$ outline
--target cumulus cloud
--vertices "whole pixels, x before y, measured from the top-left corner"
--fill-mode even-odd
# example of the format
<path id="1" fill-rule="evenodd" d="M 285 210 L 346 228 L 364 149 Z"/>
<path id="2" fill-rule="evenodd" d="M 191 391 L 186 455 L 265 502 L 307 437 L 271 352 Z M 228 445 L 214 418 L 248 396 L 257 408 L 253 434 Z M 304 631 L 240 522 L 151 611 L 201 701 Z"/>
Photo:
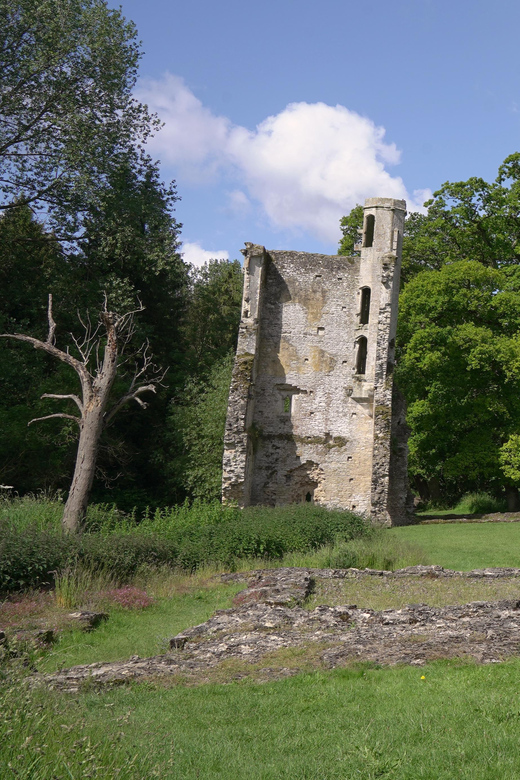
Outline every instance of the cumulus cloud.
<path id="1" fill-rule="evenodd" d="M 226 117 L 216 116 L 196 98 L 181 78 L 167 74 L 162 80 L 144 82 L 138 97 L 159 113 L 166 126 L 151 142 L 153 152 L 194 180 L 221 173 L 235 178 L 241 186 L 228 195 L 230 207 L 237 211 L 258 202 L 274 227 L 309 231 L 324 241 L 338 241 L 338 219 L 367 197 L 376 196 L 408 199 L 409 210 L 417 210 L 428 196 L 427 191 L 417 191 L 410 197 L 401 178 L 390 173 L 387 168 L 400 163 L 400 153 L 395 144 L 384 141 L 385 129 L 342 105 L 331 106 L 321 103 L 292 103 L 277 115 L 268 117 L 253 130 L 231 123 Z"/>
<path id="2" fill-rule="evenodd" d="M 237 189 L 227 193 L 228 210 L 232 213 L 241 216 L 243 216 L 251 211 L 251 203 L 246 194 L 241 190 Z"/>
<path id="3" fill-rule="evenodd" d="M 433 194 L 432 190 L 428 188 L 423 189 L 417 189 L 413 191 L 413 198 L 409 200 L 407 207 L 409 212 L 412 211 L 417 211 L 421 213 L 426 213 L 426 209 L 424 207 L 424 203 L 432 198 Z"/>
<path id="4" fill-rule="evenodd" d="M 161 80 L 143 79 L 136 93 L 137 99 L 148 104 L 152 111 L 157 112 L 165 126 L 150 142 L 150 147 L 161 156 L 163 162 L 173 163 L 182 169 L 184 175 L 195 180 L 215 174 L 223 158 L 223 151 L 226 147 L 231 129 L 231 123 L 226 117 L 217 117 L 198 100 L 185 84 L 183 79 L 167 72 Z"/>
<path id="5" fill-rule="evenodd" d="M 210 260 L 215 259 L 229 260 L 229 254 L 227 251 L 223 250 L 212 251 L 203 249 L 198 243 L 183 242 L 181 254 L 185 262 L 197 267 L 201 267 Z"/>

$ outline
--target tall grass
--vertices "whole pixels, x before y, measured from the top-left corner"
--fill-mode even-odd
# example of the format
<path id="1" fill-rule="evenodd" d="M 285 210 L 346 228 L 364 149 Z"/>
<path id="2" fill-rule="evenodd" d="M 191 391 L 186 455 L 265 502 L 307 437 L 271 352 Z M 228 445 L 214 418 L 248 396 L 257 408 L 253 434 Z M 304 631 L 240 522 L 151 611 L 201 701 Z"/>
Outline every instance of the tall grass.
<path id="1" fill-rule="evenodd" d="M 59 530 L 63 513 L 63 504 L 59 494 L 51 494 L 43 492 L 37 495 L 31 494 L 21 497 L 14 497 L 0 496 L 0 528 L 16 528 L 19 532 L 29 528 L 39 531 L 47 531 L 51 529 Z"/>
<path id="2" fill-rule="evenodd" d="M 118 584 L 111 573 L 107 571 L 92 571 L 77 564 L 68 567 L 57 573 L 54 580 L 54 592 L 56 605 L 63 608 L 72 609 L 85 605 L 93 595 L 115 588 Z"/>
<path id="3" fill-rule="evenodd" d="M 426 510 L 419 513 L 421 515 L 435 515 L 458 514 L 462 515 L 483 514 L 502 512 L 507 511 L 507 503 L 505 497 L 496 497 L 484 492 L 476 492 L 466 494 L 452 507 L 447 509 L 445 505 L 430 504 Z"/>

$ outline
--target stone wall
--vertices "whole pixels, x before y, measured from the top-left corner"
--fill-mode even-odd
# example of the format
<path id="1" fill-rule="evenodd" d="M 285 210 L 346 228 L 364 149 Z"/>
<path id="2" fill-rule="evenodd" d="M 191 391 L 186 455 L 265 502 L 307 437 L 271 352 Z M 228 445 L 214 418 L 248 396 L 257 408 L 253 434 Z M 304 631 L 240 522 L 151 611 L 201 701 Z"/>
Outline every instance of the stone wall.
<path id="1" fill-rule="evenodd" d="M 359 257 L 329 256 L 287 251 L 267 251 L 260 245 L 246 244 L 242 316 L 226 426 L 223 471 L 223 499 L 244 506 L 254 504 L 276 505 L 312 501 L 328 507 L 350 509 L 368 514 L 383 524 L 406 522 L 406 445 L 394 446 L 393 466 L 390 470 L 394 422 L 392 386 L 402 235 L 405 212 L 405 201 L 375 198 L 366 201 L 363 239 Z"/>

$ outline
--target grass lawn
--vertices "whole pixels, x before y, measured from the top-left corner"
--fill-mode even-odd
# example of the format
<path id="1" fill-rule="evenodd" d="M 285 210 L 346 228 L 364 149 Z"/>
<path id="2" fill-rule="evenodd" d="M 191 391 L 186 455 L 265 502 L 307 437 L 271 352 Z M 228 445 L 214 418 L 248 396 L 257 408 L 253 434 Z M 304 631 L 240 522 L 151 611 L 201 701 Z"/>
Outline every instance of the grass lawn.
<path id="1" fill-rule="evenodd" d="M 446 524 L 418 525 L 389 529 L 388 534 L 398 539 L 412 543 L 422 548 L 430 562 L 447 568 L 464 571 L 479 568 L 504 566 L 520 568 L 520 523 L 452 523 Z"/>
<path id="2" fill-rule="evenodd" d="M 463 661 L 440 661 L 421 667 L 378 668 L 363 664 L 353 668 L 303 673 L 277 682 L 233 681 L 233 664 L 221 676 L 228 684 L 207 684 L 191 687 L 156 680 L 97 691 L 88 687 L 74 695 L 27 687 L 22 674 L 0 665 L 0 780 L 114 780 L 218 780 L 421 780 L 518 780 L 520 776 L 520 658 L 503 663 L 483 666 Z M 137 584 L 155 600 L 152 606 L 134 611 L 111 607 L 109 621 L 91 634 L 66 632 L 51 651 L 34 660 L 40 672 L 76 664 L 152 655 L 165 649 L 165 640 L 184 628 L 206 620 L 216 609 L 227 607 L 242 584 L 224 585 L 204 572 L 191 576 L 160 572 Z M 520 523 L 495 524 L 451 524 L 398 528 L 385 531 L 397 551 L 408 542 L 423 551 L 425 560 L 459 570 L 503 565 L 520 567 Z M 447 581 L 413 578 L 388 582 L 369 577 L 356 581 L 332 581 L 317 589 L 310 603 L 354 603 L 379 609 L 419 601 L 438 605 L 472 600 L 514 597 L 518 581 Z"/>
<path id="3" fill-rule="evenodd" d="M 516 780 L 520 775 L 518 732 L 520 721 L 520 662 L 516 660 L 494 666 L 437 662 L 421 669 L 410 667 L 383 669 L 365 667 L 308 674 L 272 683 L 238 683 L 169 688 L 145 684 L 71 696 L 34 691 L 27 694 L 11 690 L 10 695 L 19 697 L 19 707 L 0 701 L 4 715 L 0 722 L 0 762 L 3 779 L 60 780 L 81 778 L 146 780 L 150 778 L 224 780 L 345 780 L 381 778 L 444 780 Z"/>

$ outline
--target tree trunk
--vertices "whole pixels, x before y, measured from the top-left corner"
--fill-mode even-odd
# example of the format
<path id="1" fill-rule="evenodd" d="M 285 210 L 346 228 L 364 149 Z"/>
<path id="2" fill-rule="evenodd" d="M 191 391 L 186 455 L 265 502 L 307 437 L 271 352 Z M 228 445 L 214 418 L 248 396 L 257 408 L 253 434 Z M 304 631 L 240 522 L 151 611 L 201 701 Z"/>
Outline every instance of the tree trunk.
<path id="1" fill-rule="evenodd" d="M 0 338 L 12 338 L 31 344 L 34 348 L 42 350 L 73 368 L 80 380 L 82 392 L 81 400 L 76 394 L 64 394 L 46 393 L 41 397 L 74 401 L 80 412 L 80 417 L 63 412 L 51 414 L 32 419 L 29 423 L 55 418 L 64 418 L 78 422 L 80 429 L 80 435 L 73 479 L 62 519 L 63 528 L 70 533 L 79 533 L 86 514 L 90 491 L 93 483 L 99 442 L 104 427 L 125 403 L 134 400 L 144 409 L 147 404 L 139 397 L 145 392 L 156 392 L 155 386 L 165 375 L 157 373 L 149 384 L 142 384 L 140 380 L 153 365 L 151 356 L 147 352 L 147 344 L 142 346 L 143 367 L 137 367 L 128 392 L 105 414 L 110 392 L 117 373 L 118 347 L 118 334 L 126 333 L 126 343 L 132 334 L 132 318 L 135 312 L 128 312 L 121 316 L 107 310 L 106 303 L 99 315 L 106 331 L 106 342 L 102 362 L 99 361 L 100 340 L 97 336 L 98 328 L 92 334 L 89 326 L 85 326 L 86 332 L 83 344 L 73 338 L 81 360 L 55 346 L 56 323 L 52 311 L 52 296 L 50 293 L 48 304 L 48 334 L 46 342 L 23 334 L 0 334 Z M 88 368 L 89 356 L 96 345 L 97 370 L 94 376 Z M 142 311 L 142 305 L 135 311 Z"/>
<path id="2" fill-rule="evenodd" d="M 519 497 L 519 493 L 518 488 L 514 487 L 507 487 L 506 490 L 507 510 L 511 512 L 512 511 L 517 511 L 520 507 Z"/>
<path id="3" fill-rule="evenodd" d="M 98 402 L 93 409 L 84 412 L 84 417 L 81 423 L 78 447 L 73 478 L 68 497 L 65 505 L 62 523 L 65 530 L 70 533 L 79 533 L 86 514 L 88 501 L 94 478 L 99 442 L 103 428 L 103 409 Z"/>
<path id="4" fill-rule="evenodd" d="M 109 396 L 116 375 L 118 349 L 116 328 L 114 324 L 115 314 L 105 313 L 102 317 L 107 333 L 107 343 L 105 347 L 102 365 L 89 389 L 84 388 L 83 409 L 80 426 L 80 435 L 73 479 L 61 523 L 68 533 L 80 533 L 86 513 L 88 501 L 94 478 L 99 442 L 104 426 L 104 416 Z"/>

